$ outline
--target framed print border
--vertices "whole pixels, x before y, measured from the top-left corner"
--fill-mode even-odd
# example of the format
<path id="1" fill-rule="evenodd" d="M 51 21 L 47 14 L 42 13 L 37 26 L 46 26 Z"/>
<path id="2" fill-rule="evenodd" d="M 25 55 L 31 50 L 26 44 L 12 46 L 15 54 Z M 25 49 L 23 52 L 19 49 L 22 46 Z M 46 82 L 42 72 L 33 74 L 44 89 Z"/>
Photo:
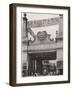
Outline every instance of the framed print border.
<path id="1" fill-rule="evenodd" d="M 12 3 L 14 4 L 10 4 L 9 8 L 10 16 L 10 22 L 9 20 L 10 24 L 10 35 L 9 33 L 10 37 L 10 42 L 9 40 L 10 44 L 10 50 L 9 48 L 10 52 L 10 56 L 9 59 L 10 57 L 9 65 L 10 69 L 9 70 L 9 84 L 12 86 L 25 86 L 36 85 L 40 85 L 53 84 L 68 83 L 70 83 L 70 7 L 62 6 L 57 6 L 45 5 L 41 5 L 27 4 L 22 4 Z M 16 13 L 17 9 L 16 8 L 18 7 L 26 7 L 31 8 L 35 8 L 39 9 L 37 8 L 51 9 L 57 9 L 64 10 L 68 10 L 68 80 L 59 81 L 55 81 L 47 82 L 49 81 L 43 82 L 36 82 L 32 83 L 34 82 L 29 83 L 31 82 L 27 83 L 16 83 L 16 78 L 17 80 L 16 73 L 17 75 L 16 71 L 17 73 L 17 69 L 16 62 L 17 64 L 16 58 L 17 60 L 16 54 L 17 56 L 16 52 L 17 53 L 16 49 L 17 43 L 17 35 L 16 37 L 17 30 L 16 32 L 17 28 L 16 25 L 17 21 L 16 23 L 17 18 L 16 14 L 17 16 L 17 11 Z"/>

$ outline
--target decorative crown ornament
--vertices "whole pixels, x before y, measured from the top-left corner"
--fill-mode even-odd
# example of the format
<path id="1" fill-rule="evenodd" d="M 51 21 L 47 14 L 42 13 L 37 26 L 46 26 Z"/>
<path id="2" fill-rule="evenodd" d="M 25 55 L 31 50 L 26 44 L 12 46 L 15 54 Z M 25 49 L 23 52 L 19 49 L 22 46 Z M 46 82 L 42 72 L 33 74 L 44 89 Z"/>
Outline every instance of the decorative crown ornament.
<path id="1" fill-rule="evenodd" d="M 37 36 L 40 41 L 44 41 L 42 40 L 46 39 L 47 35 L 47 32 L 45 31 L 40 31 L 42 32 L 38 32 L 37 35 Z"/>

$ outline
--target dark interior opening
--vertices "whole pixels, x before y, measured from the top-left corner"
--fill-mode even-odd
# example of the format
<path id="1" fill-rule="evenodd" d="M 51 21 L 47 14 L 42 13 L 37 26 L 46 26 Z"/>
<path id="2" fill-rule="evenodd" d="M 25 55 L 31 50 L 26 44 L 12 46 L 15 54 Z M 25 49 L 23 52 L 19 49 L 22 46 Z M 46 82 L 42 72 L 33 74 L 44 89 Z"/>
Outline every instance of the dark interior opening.
<path id="1" fill-rule="evenodd" d="M 29 76 L 37 74 L 39 75 L 43 75 L 43 69 L 45 68 L 49 68 L 49 65 L 47 64 L 48 65 L 43 65 L 42 61 L 46 60 L 45 62 L 46 64 L 46 62 L 49 63 L 47 61 L 52 60 L 56 60 L 56 51 L 52 52 L 48 52 L 42 53 L 32 53 L 28 54 L 29 58 L 28 72 L 28 74 Z M 49 70 L 48 69 L 48 71 L 49 71 Z"/>

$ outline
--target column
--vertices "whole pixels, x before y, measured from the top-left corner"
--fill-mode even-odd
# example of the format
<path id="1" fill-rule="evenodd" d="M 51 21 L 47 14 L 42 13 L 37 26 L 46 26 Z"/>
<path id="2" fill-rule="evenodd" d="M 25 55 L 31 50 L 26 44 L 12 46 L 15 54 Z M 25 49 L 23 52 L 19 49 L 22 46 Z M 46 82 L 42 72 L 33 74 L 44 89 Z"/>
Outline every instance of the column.
<path id="1" fill-rule="evenodd" d="M 57 53 L 57 60 L 56 58 L 57 65 L 57 69 L 63 69 L 62 64 L 63 66 L 63 15 L 60 15 L 59 24 L 59 32 L 57 32 L 56 36 L 57 35 L 56 39 L 57 51 L 56 49 Z"/>
<path id="2" fill-rule="evenodd" d="M 27 18 L 25 13 L 24 16 L 22 19 L 23 19 L 23 24 L 22 22 L 23 26 L 22 24 L 23 27 L 22 30 L 23 28 L 22 33 L 22 47 L 21 51 L 22 49 L 22 55 L 21 53 L 22 57 L 22 63 L 23 69 L 22 67 L 23 75 L 23 76 L 27 76 L 28 74 L 28 52 L 27 54 L 28 50 L 28 38 L 27 25 Z M 24 67 L 25 67 L 25 68 L 24 69 Z"/>
<path id="3" fill-rule="evenodd" d="M 60 16 L 59 23 L 59 36 L 62 36 L 63 38 L 63 15 L 58 15 Z"/>

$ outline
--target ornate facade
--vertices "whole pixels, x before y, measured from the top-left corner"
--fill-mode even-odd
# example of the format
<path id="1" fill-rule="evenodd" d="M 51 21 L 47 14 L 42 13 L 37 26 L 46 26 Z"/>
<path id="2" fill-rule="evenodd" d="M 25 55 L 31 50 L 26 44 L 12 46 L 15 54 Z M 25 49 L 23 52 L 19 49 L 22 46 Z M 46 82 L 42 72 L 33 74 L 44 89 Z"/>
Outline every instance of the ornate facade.
<path id="1" fill-rule="evenodd" d="M 33 76 L 48 75 L 62 75 L 63 73 L 63 17 L 62 15 L 56 18 L 52 18 L 50 19 L 30 21 L 31 22 L 27 21 L 27 19 L 26 15 L 25 13 L 23 19 L 23 23 L 22 27 L 23 25 L 22 36 L 21 41 L 22 41 L 21 43 L 22 47 L 21 51 L 22 55 L 22 76 Z M 31 28 L 42 27 L 43 25 L 43 27 L 47 26 L 56 25 L 58 24 L 59 26 L 59 32 L 56 32 L 56 36 L 55 40 L 50 38 L 50 34 L 49 34 L 45 31 L 39 31 L 36 36 L 33 31 L 32 32 Z M 33 40 L 30 39 L 32 38 L 28 39 L 28 32 L 31 36 L 32 34 Z"/>

